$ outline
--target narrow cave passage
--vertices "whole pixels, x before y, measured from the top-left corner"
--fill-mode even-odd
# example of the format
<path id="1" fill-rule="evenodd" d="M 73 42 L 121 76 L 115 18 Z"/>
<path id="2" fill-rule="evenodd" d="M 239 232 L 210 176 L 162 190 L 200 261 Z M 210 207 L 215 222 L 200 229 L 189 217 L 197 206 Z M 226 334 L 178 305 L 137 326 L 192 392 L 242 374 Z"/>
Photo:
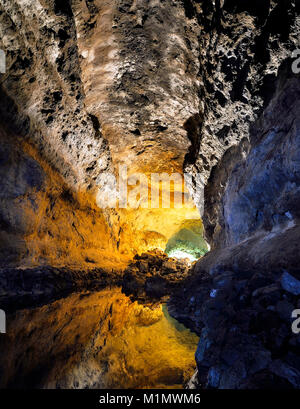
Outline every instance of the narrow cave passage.
<path id="1" fill-rule="evenodd" d="M 300 250 L 300 117 L 299 0 L 221 0 L 63 0 L 0 0 L 0 388 L 182 388 L 187 385 L 199 389 L 300 389 Z"/>
<path id="2" fill-rule="evenodd" d="M 199 339 L 198 335 L 170 316 L 166 302 L 174 289 L 187 277 L 191 262 L 198 259 L 209 250 L 203 236 L 203 226 L 195 206 L 175 208 L 171 204 L 170 208 L 144 209 L 125 209 L 127 224 L 132 216 L 132 226 L 142 226 L 144 230 L 144 246 L 127 264 L 123 272 L 117 264 L 111 272 L 99 267 L 82 265 L 78 270 L 65 266 L 55 268 L 48 266 L 24 269 L 22 273 L 27 285 L 17 311 L 7 315 L 7 337 L 0 340 L 0 346 L 8 352 L 0 357 L 0 366 L 8 368 L 0 383 L 0 387 L 35 388 L 181 388 L 188 383 L 196 368 L 194 355 Z M 62 198 L 71 206 L 75 204 L 72 192 Z M 125 247 L 121 237 L 130 240 L 126 231 L 123 236 L 119 233 L 119 248 Z M 12 305 L 16 300 L 7 298 L 7 307 L 13 310 Z M 13 270 L 9 269 L 7 273 L 12 286 Z M 15 279 L 16 284 L 20 275 L 16 270 Z M 152 225 L 156 232 L 147 230 Z M 170 188 L 168 194 L 175 191 Z"/>
<path id="3" fill-rule="evenodd" d="M 33 146 L 16 143 L 8 131 L 3 131 L 2 140 L 3 174 L 9 169 L 15 170 L 6 183 L 5 192 L 9 197 L 17 181 L 26 192 L 15 206 L 2 215 L 4 220 L 17 212 L 26 214 L 34 227 L 27 231 L 24 223 L 24 251 L 19 255 L 13 245 L 18 232 L 14 226 L 8 230 L 10 260 L 1 271 L 1 307 L 7 311 L 7 335 L 0 338 L 0 348 L 7 353 L 0 356 L 0 368 L 7 368 L 0 380 L 0 388 L 182 388 L 192 376 L 196 368 L 195 353 L 199 337 L 170 316 L 166 304 L 172 291 L 186 278 L 192 261 L 200 258 L 208 249 L 203 237 L 203 227 L 198 210 L 186 191 L 181 174 L 175 175 L 180 181 L 157 182 L 159 206 L 147 208 L 102 209 L 92 193 L 73 191 L 62 179 L 60 174 L 49 166 Z M 183 202 L 177 208 L 174 203 L 177 192 Z M 130 189 L 128 184 L 128 194 L 134 197 Z"/>
<path id="4" fill-rule="evenodd" d="M 203 236 L 203 226 L 201 220 L 190 220 L 184 221 L 180 228 L 168 241 L 165 250 L 166 254 L 170 257 L 173 257 L 179 259 L 187 259 L 191 261 L 195 261 L 204 255 L 209 251 L 209 246 L 206 242 Z"/>

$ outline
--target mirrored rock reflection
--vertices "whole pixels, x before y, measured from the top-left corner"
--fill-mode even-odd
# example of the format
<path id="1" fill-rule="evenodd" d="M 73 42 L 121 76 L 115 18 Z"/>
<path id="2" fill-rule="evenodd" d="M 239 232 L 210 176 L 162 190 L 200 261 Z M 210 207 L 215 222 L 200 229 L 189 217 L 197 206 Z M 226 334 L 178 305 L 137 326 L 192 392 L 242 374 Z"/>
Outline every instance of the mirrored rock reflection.
<path id="1" fill-rule="evenodd" d="M 8 316 L 7 323 L 7 335 L 0 338 L 0 388 L 8 388 L 154 388 L 182 388 L 192 375 L 195 369 L 195 360 L 194 355 L 198 341 L 198 337 L 169 316 L 166 307 L 162 305 L 147 307 L 132 301 L 116 288 L 94 293 L 87 292 L 73 295 L 38 308 L 22 310 Z"/>

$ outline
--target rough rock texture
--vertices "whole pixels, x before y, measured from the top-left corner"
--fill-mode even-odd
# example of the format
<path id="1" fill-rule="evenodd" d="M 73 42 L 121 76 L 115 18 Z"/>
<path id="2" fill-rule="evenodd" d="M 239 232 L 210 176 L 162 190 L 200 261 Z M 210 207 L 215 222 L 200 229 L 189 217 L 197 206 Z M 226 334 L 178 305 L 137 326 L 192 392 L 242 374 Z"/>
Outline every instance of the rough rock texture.
<path id="1" fill-rule="evenodd" d="M 108 268 L 126 265 L 127 260 L 119 256 L 113 229 L 109 227 L 103 214 L 94 202 L 93 198 L 85 192 L 74 193 L 57 172 L 50 167 L 37 153 L 35 149 L 18 139 L 8 131 L 0 126 L 0 188 L 0 267 L 43 265 L 78 267 L 90 268 L 100 264 L 104 267 Z"/>
<path id="2" fill-rule="evenodd" d="M 195 269 L 194 276 L 182 285 L 181 291 L 174 295 L 169 306 L 170 314 L 199 334 L 200 338 L 195 357 L 197 362 L 198 372 L 189 387 L 206 388 L 235 389 L 263 389 L 300 388 L 300 358 L 299 354 L 300 336 L 293 333 L 291 328 L 292 322 L 291 314 L 293 310 L 300 307 L 299 298 L 292 289 L 296 283 L 300 286 L 300 274 L 292 276 L 286 272 L 275 272 L 271 270 L 231 269 L 221 268 L 213 274 L 208 273 L 206 266 L 199 263 Z"/>
<path id="3" fill-rule="evenodd" d="M 260 109 L 269 101 L 279 66 L 297 45 L 299 25 L 297 27 L 295 4 L 289 0 L 254 2 L 242 2 L 228 0 L 220 2 L 180 0 L 153 1 L 86 1 L 78 0 L 60 2 L 52 0 L 22 2 L 1 0 L 0 45 L 7 54 L 7 73 L 1 77 L 1 118 L 11 129 L 12 134 L 26 139 L 35 144 L 44 158 L 57 169 L 72 189 L 90 190 L 94 197 L 97 193 L 97 185 L 106 171 L 118 173 L 118 165 L 127 164 L 130 175 L 134 172 L 181 172 L 185 169 L 200 174 L 207 180 L 211 170 L 222 157 L 226 150 L 248 136 L 249 123 L 254 120 Z M 104 213 L 120 252 L 128 254 L 159 247 L 164 250 L 168 240 L 184 220 L 196 218 L 196 212 L 178 211 L 170 213 L 167 220 L 164 211 L 151 212 L 144 209 L 140 212 L 112 211 Z M 104 176 L 104 181 L 113 194 L 114 189 Z M 154 217 L 162 223 L 151 223 Z"/>
<path id="4" fill-rule="evenodd" d="M 228 151 L 211 176 L 206 189 L 205 217 L 206 235 L 215 249 L 238 243 L 257 233 L 262 232 L 275 234 L 280 231 L 296 225 L 299 219 L 299 181 L 300 167 L 299 122 L 298 115 L 300 107 L 299 99 L 300 95 L 299 77 L 291 72 L 290 59 L 283 66 L 279 72 L 274 96 L 260 118 L 251 128 L 250 148 L 248 143 L 243 141 L 239 146 Z"/>
<path id="5" fill-rule="evenodd" d="M 200 110 L 200 130 L 195 136 L 191 149 L 191 153 L 186 159 L 186 167 L 203 174 L 207 180 L 213 166 L 215 166 L 229 148 L 243 139 L 249 137 L 249 125 L 257 116 L 270 100 L 273 93 L 279 66 L 298 47 L 299 35 L 299 3 L 287 0 L 273 1 L 268 0 L 252 1 L 225 0 L 213 2 L 207 1 L 184 1 L 188 18 L 197 20 L 202 29 L 199 37 L 200 59 L 200 68 L 199 77 L 201 85 L 199 89 L 202 112 Z"/>
<path id="6" fill-rule="evenodd" d="M 135 300 L 152 303 L 165 300 L 176 289 L 181 286 L 182 281 L 186 278 L 190 266 L 188 260 L 178 260 L 173 258 L 169 258 L 162 252 L 157 251 L 150 253 L 145 253 L 141 255 L 136 255 L 133 262 L 130 263 L 124 272 L 124 275 L 122 283 L 122 289 L 125 294 L 132 297 Z"/>
<path id="7" fill-rule="evenodd" d="M 78 39 L 78 50 L 81 57 L 82 78 L 86 98 L 85 102 L 90 112 L 99 118 L 102 133 L 109 144 L 114 164 L 125 163 L 131 171 L 158 172 L 182 171 L 182 164 L 190 143 L 184 124 L 192 117 L 198 115 L 199 109 L 198 91 L 199 87 L 199 49 L 198 38 L 200 28 L 196 21 L 187 20 L 182 1 L 167 0 L 162 2 L 156 0 L 148 1 L 144 0 L 134 1 L 122 0 L 85 2 L 76 0 L 72 4 Z"/>
<path id="8" fill-rule="evenodd" d="M 251 127 L 249 142 L 242 141 L 239 147 L 233 148 L 225 154 L 212 174 L 206 189 L 206 216 L 203 223 L 207 228 L 207 235 L 215 249 L 195 264 L 193 277 L 188 277 L 183 289 L 174 296 L 170 303 L 171 313 L 199 333 L 200 339 L 196 355 L 198 371 L 198 387 L 227 389 L 262 388 L 300 388 L 300 376 L 299 335 L 294 334 L 291 327 L 293 310 L 299 308 L 298 292 L 300 288 L 299 251 L 300 229 L 299 219 L 300 123 L 298 119 L 300 95 L 299 76 L 292 74 L 290 61 L 282 65 L 275 83 L 275 90 L 271 99 L 259 118 Z"/>
<path id="9" fill-rule="evenodd" d="M 100 211 L 94 202 L 100 180 L 113 195 L 115 187 L 109 185 L 105 171 L 118 173 L 118 165 L 127 164 L 130 172 L 183 172 L 200 173 L 206 182 L 204 220 L 207 238 L 214 250 L 197 263 L 184 286 L 177 291 L 171 303 L 173 314 L 198 331 L 201 337 L 196 355 L 199 386 L 216 388 L 299 387 L 299 337 L 293 335 L 290 326 L 291 311 L 299 306 L 299 134 L 299 77 L 291 73 L 291 54 L 299 45 L 299 2 L 291 0 L 166 0 L 60 1 L 54 0 L 0 0 L 0 46 L 7 54 L 7 73 L 1 76 L 0 123 L 4 141 L 1 147 L 1 253 L 4 263 L 78 262 L 92 264 L 114 259 L 116 251 L 127 259 L 134 253 L 157 247 L 164 250 L 169 238 L 177 234 L 187 219 L 200 219 L 195 209 L 145 209 Z M 150 259 L 146 267 L 139 258 L 127 270 L 126 285 L 138 296 L 148 294 L 147 268 L 152 271 Z M 165 268 L 160 266 L 158 286 L 152 283 L 152 297 L 162 286 Z M 52 166 L 64 178 L 58 182 L 54 176 Z M 194 202 L 201 208 L 200 198 L 194 191 Z"/>
<path id="10" fill-rule="evenodd" d="M 105 172 L 118 172 L 118 165 L 127 164 L 129 175 L 135 172 L 182 172 L 184 159 L 190 145 L 189 132 L 184 124 L 199 113 L 198 87 L 199 56 L 198 37 L 200 28 L 196 21 L 187 21 L 182 1 L 153 2 L 139 1 L 64 1 L 48 0 L 40 2 L 33 0 L 26 2 L 0 0 L 0 47 L 6 51 L 7 73 L 1 76 L 1 105 L 0 118 L 8 127 L 13 136 L 24 138 L 36 146 L 47 162 L 56 168 L 71 190 L 88 191 L 96 198 L 99 184 L 104 183 L 113 196 L 115 187 L 109 185 Z M 103 211 L 118 251 L 128 257 L 134 253 L 158 247 L 164 250 L 170 236 L 176 233 L 183 220 L 198 218 L 197 209 L 185 209 L 170 212 L 167 219 L 164 210 L 149 211 L 143 208 L 140 213 L 128 211 Z M 187 125 L 188 129 L 195 129 L 193 121 Z"/>
<path id="11" fill-rule="evenodd" d="M 30 138 L 50 163 L 55 166 L 70 184 L 74 186 L 87 188 L 96 176 L 109 165 L 109 152 L 97 126 L 97 122 L 85 106 L 78 50 L 76 42 L 76 31 L 73 14 L 69 2 L 49 1 L 13 1 L 0 0 L 1 16 L 0 24 L 1 36 L 1 47 L 6 52 L 6 73 L 1 78 L 1 119 L 7 122 L 17 136 Z"/>
<path id="12" fill-rule="evenodd" d="M 248 136 L 248 126 L 258 112 L 270 99 L 279 65 L 296 48 L 298 29 L 294 2 L 290 0 L 254 2 L 239 2 L 230 0 L 219 2 L 181 0 L 151 1 L 81 1 L 31 0 L 27 2 L 1 0 L 0 33 L 0 47 L 5 50 L 7 58 L 7 73 L 1 76 L 1 119 L 10 129 L 12 135 L 26 139 L 35 145 L 42 156 L 59 171 L 71 189 L 89 191 L 95 197 L 99 181 L 109 184 L 104 172 L 118 172 L 118 165 L 127 164 L 130 176 L 133 172 L 181 172 L 185 169 L 194 173 L 199 172 L 206 179 L 226 150 Z M 169 238 L 177 232 L 182 222 L 197 217 L 197 212 L 185 209 L 168 213 L 167 219 L 164 209 L 132 211 L 120 210 L 103 212 L 119 252 L 126 255 L 158 247 L 164 250 Z M 114 187 L 107 185 L 113 195 Z M 23 238 L 21 233 L 17 241 L 22 242 Z"/>

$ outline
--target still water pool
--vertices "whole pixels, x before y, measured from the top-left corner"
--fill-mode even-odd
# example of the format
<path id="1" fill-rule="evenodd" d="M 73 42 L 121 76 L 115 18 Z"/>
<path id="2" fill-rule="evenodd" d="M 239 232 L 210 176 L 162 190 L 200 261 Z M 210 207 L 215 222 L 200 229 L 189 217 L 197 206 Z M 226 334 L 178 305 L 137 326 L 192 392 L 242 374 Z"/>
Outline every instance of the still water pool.
<path id="1" fill-rule="evenodd" d="M 0 336 L 0 387 L 21 388 L 162 388 L 181 388 L 194 372 L 195 368 L 194 356 L 199 337 L 169 316 L 166 306 L 146 307 L 132 301 L 116 288 L 94 293 L 73 294 L 66 298 L 38 308 L 19 311 L 7 317 L 7 334 Z"/>

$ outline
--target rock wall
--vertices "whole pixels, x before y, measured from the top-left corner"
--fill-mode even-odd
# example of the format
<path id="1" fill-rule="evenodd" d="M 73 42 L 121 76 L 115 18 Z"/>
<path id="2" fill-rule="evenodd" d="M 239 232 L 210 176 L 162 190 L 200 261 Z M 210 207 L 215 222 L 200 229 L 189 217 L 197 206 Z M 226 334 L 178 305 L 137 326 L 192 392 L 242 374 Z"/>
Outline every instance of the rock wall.
<path id="1" fill-rule="evenodd" d="M 292 332 L 292 312 L 299 307 L 300 281 L 299 258 L 299 168 L 300 164 L 299 137 L 300 122 L 298 118 L 300 89 L 299 76 L 292 73 L 292 60 L 288 58 L 281 65 L 272 83 L 258 119 L 252 123 L 245 136 L 238 145 L 228 149 L 212 172 L 205 189 L 205 202 L 204 225 L 213 250 L 196 263 L 181 292 L 175 293 L 170 303 L 172 314 L 198 332 L 200 336 L 196 357 L 198 372 L 193 378 L 193 387 L 246 389 L 261 388 L 300 388 L 299 335 Z"/>
<path id="2" fill-rule="evenodd" d="M 299 4 L 289 0 L 271 1 L 248 1 L 227 0 L 214 2 L 206 1 L 184 1 L 187 18 L 191 20 L 196 19 L 201 28 L 199 38 L 200 60 L 199 80 L 200 122 L 191 147 L 185 161 L 185 169 L 195 174 L 202 174 L 206 182 L 224 156 L 226 169 L 230 165 L 226 157 L 239 145 L 241 141 L 249 139 L 249 125 L 258 117 L 273 95 L 279 67 L 292 53 L 299 45 Z M 205 209 L 204 217 L 209 220 L 211 216 Z M 214 244 L 208 231 L 207 238 Z M 207 231 L 211 228 L 207 220 Z M 195 197 L 196 201 L 200 199 Z"/>
<path id="3" fill-rule="evenodd" d="M 170 305 L 174 314 L 198 331 L 201 337 L 197 353 L 198 384 L 205 387 L 244 388 L 260 386 L 299 387 L 299 340 L 290 331 L 290 310 L 297 308 L 299 291 L 299 119 L 299 76 L 292 75 L 290 55 L 299 45 L 299 3 L 292 0 L 217 0 L 213 2 L 206 0 L 116 0 L 110 1 L 0 0 L 0 47 L 6 51 L 8 73 L 1 75 L 0 105 L 2 187 L 0 207 L 1 223 L 1 257 L 5 264 L 89 264 L 121 261 L 142 250 L 165 246 L 169 238 L 177 234 L 188 219 L 200 219 L 196 209 L 119 210 L 101 211 L 95 203 L 99 178 L 113 192 L 104 172 L 118 173 L 119 164 L 127 165 L 130 172 L 189 172 L 202 175 L 206 183 L 204 221 L 207 239 L 214 250 L 197 263 L 185 285 L 174 297 Z M 194 201 L 200 206 L 200 198 L 194 191 Z"/>
<path id="4" fill-rule="evenodd" d="M 1 48 L 6 52 L 6 74 L 1 75 L 1 119 L 12 127 L 12 132 L 30 139 L 37 147 L 46 160 L 54 166 L 70 185 L 82 188 L 88 188 L 96 176 L 109 165 L 109 151 L 99 131 L 96 120 L 87 109 L 84 103 L 84 95 L 76 38 L 76 31 L 74 19 L 69 2 L 47 1 L 4 1 L 0 2 L 1 14 L 0 28 L 1 32 Z"/>
<path id="5" fill-rule="evenodd" d="M 148 175 L 152 172 L 167 173 L 188 171 L 195 175 L 200 173 L 206 182 L 219 162 L 244 139 L 249 139 L 249 126 L 273 95 L 278 68 L 297 46 L 299 27 L 295 2 L 288 0 L 255 2 L 221 1 L 153 0 L 149 2 L 142 0 L 87 1 L 76 0 L 61 2 L 54 0 L 7 1 L 0 0 L 0 47 L 6 52 L 7 72 L 1 76 L 1 97 L 0 118 L 12 134 L 22 138 L 36 147 L 41 157 L 58 171 L 72 191 L 87 191 L 96 199 L 99 183 L 106 185 L 108 191 L 114 196 L 115 187 L 110 185 L 106 175 L 107 171 L 117 175 L 119 165 L 127 165 L 129 176 L 137 171 Z M 167 218 L 165 209 L 113 210 L 103 213 L 119 252 L 126 255 L 158 247 L 164 250 L 169 238 L 178 232 L 186 220 L 199 218 L 196 208 L 195 209 L 169 210 Z M 214 216 L 205 210 L 207 236 L 214 235 Z M 200 199 L 194 191 L 196 205 Z"/>
<path id="6" fill-rule="evenodd" d="M 87 1 L 65 1 L 47 0 L 40 2 L 33 0 L 26 2 L 0 0 L 0 46 L 6 53 L 6 74 L 1 75 L 1 96 L 0 119 L 8 128 L 11 134 L 24 139 L 36 148 L 40 156 L 60 174 L 72 192 L 89 192 L 92 197 L 97 198 L 98 186 L 102 181 L 113 197 L 115 190 L 109 183 L 106 173 L 118 174 L 118 165 L 127 164 L 129 177 L 133 172 L 182 172 L 184 160 L 190 145 L 190 134 L 195 132 L 199 109 L 198 88 L 199 55 L 198 38 L 200 28 L 195 20 L 187 21 L 182 1 Z M 186 219 L 199 219 L 197 209 L 182 208 L 183 211 L 171 209 L 167 218 L 164 210 L 113 210 L 102 212 L 119 252 L 125 256 L 157 247 L 164 250 L 170 236 L 176 233 Z M 22 234 L 18 240 L 24 240 Z M 103 236 L 104 243 L 108 237 Z"/>
<path id="7" fill-rule="evenodd" d="M 250 142 L 245 140 L 239 145 L 228 150 L 211 175 L 205 191 L 206 197 L 204 222 L 206 227 L 206 234 L 214 248 L 220 248 L 239 243 L 258 233 L 270 233 L 274 235 L 284 229 L 298 224 L 299 217 L 297 208 L 299 189 L 299 122 L 296 115 L 299 110 L 299 77 L 291 72 L 291 60 L 287 60 L 279 71 L 273 98 L 257 122 L 251 126 Z"/>
<path id="8" fill-rule="evenodd" d="M 155 0 L 147 1 L 143 0 L 133 1 L 124 0 L 104 1 L 94 0 L 87 5 L 82 1 L 73 1 L 72 6 L 76 24 L 78 50 L 81 57 L 82 80 L 84 85 L 85 103 L 89 110 L 100 120 L 102 134 L 109 144 L 114 164 L 124 163 L 130 168 L 130 172 L 163 172 L 182 171 L 182 165 L 190 144 L 189 136 L 184 128 L 184 124 L 199 113 L 199 100 L 198 96 L 199 82 L 198 76 L 199 68 L 199 49 L 198 38 L 200 28 L 196 21 L 187 20 L 182 2 L 168 0 L 163 2 Z"/>
<path id="9" fill-rule="evenodd" d="M 104 268 L 121 267 L 126 264 L 126 260 L 119 255 L 113 231 L 108 225 L 102 211 L 97 207 L 93 198 L 86 192 L 73 192 L 58 173 L 48 165 L 46 161 L 40 157 L 36 150 L 2 127 L 0 131 L 0 166 L 1 182 L 0 205 L 0 267 L 47 265 L 92 268 L 100 263 Z"/>

